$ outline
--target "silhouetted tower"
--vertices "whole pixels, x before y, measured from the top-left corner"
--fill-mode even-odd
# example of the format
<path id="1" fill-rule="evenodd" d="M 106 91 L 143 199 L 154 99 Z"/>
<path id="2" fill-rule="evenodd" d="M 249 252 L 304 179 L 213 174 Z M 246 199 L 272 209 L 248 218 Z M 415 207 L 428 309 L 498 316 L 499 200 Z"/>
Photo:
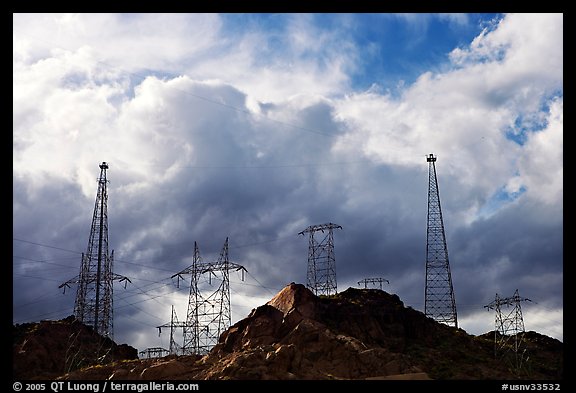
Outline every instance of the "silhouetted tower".
<path id="1" fill-rule="evenodd" d="M 368 289 L 368 284 L 372 284 L 374 286 L 379 285 L 379 289 L 382 290 L 383 286 L 382 285 L 384 281 L 388 284 L 390 283 L 387 279 L 379 278 L 365 278 L 365 279 L 358 281 L 358 285 L 362 285 L 363 284 L 365 289 Z"/>
<path id="2" fill-rule="evenodd" d="M 139 352 L 144 357 L 149 359 L 154 358 L 158 358 L 163 357 L 167 355 L 169 355 L 169 351 L 164 348 L 158 347 L 151 347 Z"/>
<path id="3" fill-rule="evenodd" d="M 319 225 L 313 225 L 300 232 L 299 236 L 309 232 L 309 251 L 308 256 L 307 287 L 316 295 L 329 295 L 337 293 L 337 286 L 334 250 L 333 229 L 337 228 L 342 229 L 340 225 L 330 223 Z M 314 236 L 318 232 L 323 233 L 318 237 Z"/>
<path id="4" fill-rule="evenodd" d="M 435 164 L 436 158 L 431 154 L 426 158 L 429 165 L 429 179 L 428 202 L 426 262 L 425 305 L 425 315 L 439 322 L 458 327 L 456 305 L 451 276 L 446 239 L 443 222 Z"/>
<path id="5" fill-rule="evenodd" d="M 178 344 L 174 338 L 174 333 L 176 328 L 185 326 L 185 322 L 179 322 L 177 318 L 176 312 L 172 304 L 171 322 L 157 327 L 159 330 L 159 335 L 161 334 L 162 328 L 170 328 L 170 340 L 168 353 L 171 355 L 177 354 L 175 355 L 183 354 L 183 348 Z"/>
<path id="6" fill-rule="evenodd" d="M 80 272 L 78 276 L 60 285 L 59 288 L 68 287 L 72 284 L 78 284 L 74 310 L 74 315 L 78 320 L 86 325 L 93 327 L 96 332 L 103 336 L 113 338 L 113 280 L 130 282 L 129 278 L 113 273 L 113 251 L 109 255 L 107 202 L 108 200 L 106 171 L 109 165 L 103 161 L 99 166 L 101 170 L 98 182 L 98 188 L 89 239 L 87 250 L 82 256 Z"/>
<path id="7" fill-rule="evenodd" d="M 183 327 L 184 331 L 184 337 L 183 354 L 207 354 L 218 341 L 220 335 L 231 326 L 231 312 L 229 274 L 229 270 L 241 271 L 243 281 L 245 268 L 238 264 L 229 261 L 228 237 L 225 243 L 217 262 L 205 262 L 201 260 L 197 243 L 194 244 L 194 251 L 193 264 L 182 271 L 172 276 L 181 279 L 183 274 L 191 274 L 191 280 L 187 319 Z M 212 285 L 212 280 L 219 281 L 218 286 L 214 291 L 202 291 L 200 287 L 202 277 L 208 278 L 208 285 Z"/>
<path id="8" fill-rule="evenodd" d="M 495 347 L 494 351 L 495 357 L 500 358 L 508 362 L 510 367 L 519 372 L 522 367 L 526 349 L 524 337 L 525 330 L 520 301 L 532 301 L 529 299 L 520 297 L 517 289 L 512 297 L 502 298 L 497 294 L 494 301 L 484 307 L 490 310 L 495 309 Z M 502 306 L 512 307 L 510 310 L 503 312 Z"/>

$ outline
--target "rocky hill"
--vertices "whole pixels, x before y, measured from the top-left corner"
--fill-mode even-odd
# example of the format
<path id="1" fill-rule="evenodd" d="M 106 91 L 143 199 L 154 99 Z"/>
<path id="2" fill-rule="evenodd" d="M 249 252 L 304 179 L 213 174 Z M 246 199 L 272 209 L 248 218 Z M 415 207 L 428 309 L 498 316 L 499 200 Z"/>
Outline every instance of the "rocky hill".
<path id="1" fill-rule="evenodd" d="M 132 360 L 138 358 L 138 353 L 136 349 L 125 344 L 118 345 L 108 338 L 102 337 L 91 328 L 79 322 L 73 316 L 57 321 L 43 321 L 36 323 L 26 323 L 13 326 L 13 377 L 17 380 L 44 379 L 52 379 L 72 371 L 81 369 L 91 366 L 109 364 L 121 360 Z"/>
<path id="2" fill-rule="evenodd" d="M 252 310 L 249 316 L 235 324 L 222 334 L 218 344 L 205 356 L 172 356 L 156 359 L 130 360 L 130 356 L 96 367 L 87 367 L 61 374 L 60 379 L 78 379 L 209 380 L 222 379 L 243 380 L 382 379 L 499 380 L 503 379 L 560 380 L 563 375 L 563 343 L 535 332 L 526 332 L 527 357 L 519 371 L 504 360 L 494 358 L 494 331 L 481 336 L 468 335 L 464 330 L 447 326 L 428 318 L 422 313 L 405 306 L 398 296 L 374 289 L 358 289 L 352 288 L 331 297 L 317 297 L 301 284 L 291 283 L 264 305 Z"/>

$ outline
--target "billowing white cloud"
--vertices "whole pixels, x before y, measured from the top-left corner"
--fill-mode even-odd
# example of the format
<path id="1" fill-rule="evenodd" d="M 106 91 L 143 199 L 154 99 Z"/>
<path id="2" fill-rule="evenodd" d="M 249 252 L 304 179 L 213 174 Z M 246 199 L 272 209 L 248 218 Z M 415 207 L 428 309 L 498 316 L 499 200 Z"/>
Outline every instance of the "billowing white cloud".
<path id="1" fill-rule="evenodd" d="M 559 98 L 551 101 L 545 128 L 529 135 L 518 164 L 519 168 L 519 176 L 523 184 L 531 191 L 529 194 L 531 198 L 562 210 L 563 204 L 563 100 Z"/>
<path id="2" fill-rule="evenodd" d="M 261 101 L 273 101 L 296 94 L 335 94 L 349 85 L 348 73 L 358 59 L 356 47 L 338 30 L 328 30 L 315 26 L 312 14 L 295 14 L 280 23 L 278 31 L 264 33 L 260 30 L 228 31 L 221 16 L 210 14 L 154 14 L 14 14 L 14 31 L 18 38 L 13 40 L 13 59 L 29 63 L 51 56 L 56 51 L 76 52 L 80 49 L 91 50 L 95 61 L 102 67 L 121 72 L 134 78 L 141 78 L 151 71 L 175 76 L 185 74 L 200 80 L 214 79 L 234 85 Z"/>
<path id="3" fill-rule="evenodd" d="M 439 157 L 438 167 L 446 168 L 443 173 L 454 177 L 470 191 L 459 196 L 467 201 L 472 215 L 498 188 L 517 182 L 519 170 L 527 183 L 535 184 L 531 177 L 540 173 L 547 178 L 535 181 L 541 186 L 529 193 L 532 197 L 553 199 L 556 204 L 561 200 L 562 186 L 562 125 L 561 110 L 562 100 L 554 95 L 562 89 L 562 15 L 509 15 L 493 30 L 486 30 L 467 48 L 454 50 L 451 57 L 460 67 L 439 74 L 425 73 L 399 97 L 378 94 L 371 91 L 353 94 L 336 104 L 338 119 L 348 123 L 352 131 L 342 139 L 340 148 L 359 150 L 377 162 L 417 166 L 421 166 L 424 154 L 433 153 Z M 548 126 L 529 135 L 526 146 L 520 146 L 509 137 L 510 125 L 526 114 L 532 112 L 545 113 L 541 106 L 551 106 Z M 518 157 L 525 154 L 536 155 L 546 165 L 528 168 L 518 162 Z M 550 188 L 541 190 L 546 183 Z M 531 163 L 539 162 L 528 158 Z"/>
<path id="4" fill-rule="evenodd" d="M 133 285 L 115 291 L 117 337 L 139 347 L 157 346 L 155 326 L 169 320 L 171 303 L 177 306 L 180 319 L 185 315 L 187 290 L 177 290 L 169 277 L 189 265 L 195 240 L 206 259 L 216 258 L 226 237 L 230 237 L 230 258 L 249 269 L 245 283 L 235 278 L 232 303 L 243 309 L 232 314 L 239 319 L 291 281 L 306 282 L 307 238 L 296 234 L 309 225 L 331 221 L 344 226 L 335 236 L 340 285 L 351 285 L 368 276 L 382 276 L 390 280 L 389 290 L 399 294 L 406 304 L 422 310 L 428 164 L 424 155 L 435 153 L 457 301 L 478 305 L 496 292 L 508 292 L 521 283 L 525 292 L 550 304 L 555 315 L 562 311 L 557 288 L 562 274 L 563 115 L 562 80 L 562 16 L 551 14 L 509 14 L 466 46 L 454 49 L 444 70 L 424 73 L 413 83 L 400 87 L 398 95 L 354 90 L 349 73 L 361 68 L 361 49 L 342 30 L 322 28 L 311 15 L 294 15 L 278 29 L 263 30 L 256 24 L 235 32 L 221 15 L 95 14 L 55 15 L 14 15 L 13 84 L 14 237 L 82 252 L 86 244 L 100 161 L 110 162 L 109 221 L 117 272 L 133 278 Z M 56 258 L 54 279 L 34 286 L 33 297 L 52 290 L 78 272 L 78 255 L 28 255 L 33 245 L 16 241 L 13 255 L 38 260 Z M 25 286 L 33 269 L 45 266 L 14 257 L 14 286 Z M 73 294 L 53 300 L 54 317 L 68 316 Z M 461 328 L 489 326 L 480 322 L 473 310 L 462 307 Z M 34 303 L 32 307 L 13 310 L 16 322 L 30 318 L 43 305 Z M 561 328 L 538 317 L 537 328 L 561 338 Z M 468 23 L 466 16 L 438 16 L 458 25 Z M 25 292 L 15 291 L 15 306 L 31 301 Z M 339 16 L 349 28 L 354 15 Z M 536 275 L 546 283 L 528 279 Z"/>
<path id="5" fill-rule="evenodd" d="M 221 21 L 219 15 L 196 13 L 187 14 L 175 13 L 114 14 L 104 13 L 79 13 L 75 14 L 14 14 L 13 19 L 14 34 L 18 37 L 14 52 L 16 58 L 32 62 L 51 55 L 55 51 L 61 50 L 74 52 L 83 47 L 89 47 L 94 53 L 95 60 L 106 66 L 128 72 L 138 72 L 144 70 L 161 70 L 167 72 L 180 72 L 182 61 L 192 61 L 196 58 L 202 58 L 204 52 L 220 45 L 219 31 L 221 27 Z"/>

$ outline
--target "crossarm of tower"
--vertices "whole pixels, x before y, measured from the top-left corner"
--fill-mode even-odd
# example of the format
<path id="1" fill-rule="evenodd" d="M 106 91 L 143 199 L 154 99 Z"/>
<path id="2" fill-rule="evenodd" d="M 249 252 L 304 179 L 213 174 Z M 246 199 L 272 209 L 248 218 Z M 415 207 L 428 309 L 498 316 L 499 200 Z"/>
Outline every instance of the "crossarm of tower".
<path id="1" fill-rule="evenodd" d="M 243 266 L 232 262 L 228 262 L 227 266 L 228 265 L 230 270 L 241 271 L 246 271 L 247 273 L 247 269 Z"/>
<path id="2" fill-rule="evenodd" d="M 324 232 L 325 228 L 326 230 L 333 229 L 342 229 L 342 226 L 335 224 L 331 223 L 327 223 L 327 224 L 316 225 L 312 225 L 307 228 L 304 230 L 298 233 L 299 235 L 303 235 L 306 233 L 312 232 L 320 230 L 320 231 Z"/>
<path id="3" fill-rule="evenodd" d="M 531 300 L 527 298 L 513 297 L 509 297 L 505 298 L 500 298 L 483 307 L 489 310 L 494 309 L 497 307 L 504 305 L 509 306 L 513 306 L 519 301 L 528 301 L 532 302 Z"/>
<path id="4" fill-rule="evenodd" d="M 60 288 L 64 288 L 64 294 L 66 289 L 66 288 L 70 288 L 70 285 L 79 283 L 80 281 L 78 276 L 75 277 L 65 282 L 58 286 L 59 290 Z"/>
<path id="5" fill-rule="evenodd" d="M 247 271 L 247 269 L 241 265 L 231 262 L 226 263 L 218 262 L 203 262 L 194 266 L 190 266 L 182 271 L 171 276 L 172 278 L 186 274 L 203 274 L 209 272 L 219 271 L 226 270 Z"/>
<path id="6" fill-rule="evenodd" d="M 64 288 L 64 294 L 65 292 L 66 288 L 70 288 L 71 285 L 80 283 L 80 279 L 79 276 L 77 276 L 59 285 L 58 288 Z M 120 282 L 125 282 L 125 286 L 126 288 L 127 282 L 131 282 L 131 280 L 127 277 L 117 274 L 113 274 L 112 276 L 112 280 L 117 280 Z"/>
<path id="7" fill-rule="evenodd" d="M 117 280 L 120 282 L 125 282 L 125 289 L 128 282 L 132 283 L 130 279 L 127 277 L 117 274 L 114 273 L 112 276 L 112 280 Z"/>
<path id="8" fill-rule="evenodd" d="M 192 265 L 178 273 L 171 276 L 172 279 L 176 277 L 179 279 L 183 279 L 182 275 L 186 274 L 190 274 L 198 276 L 207 273 L 226 270 L 233 270 L 242 272 L 242 281 L 244 278 L 244 272 L 248 270 L 243 266 L 232 262 L 222 263 L 220 260 L 215 262 L 203 262 Z"/>

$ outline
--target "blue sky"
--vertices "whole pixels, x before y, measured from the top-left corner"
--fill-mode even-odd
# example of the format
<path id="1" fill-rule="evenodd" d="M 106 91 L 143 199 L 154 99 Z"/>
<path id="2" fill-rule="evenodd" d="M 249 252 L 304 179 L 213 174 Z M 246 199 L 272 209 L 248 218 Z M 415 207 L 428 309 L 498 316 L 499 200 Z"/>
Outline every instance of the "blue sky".
<path id="1" fill-rule="evenodd" d="M 190 265 L 195 240 L 205 260 L 217 257 L 227 236 L 232 260 L 247 267 L 245 281 L 231 275 L 233 322 L 240 320 L 290 282 L 306 283 L 307 241 L 297 234 L 310 225 L 332 222 L 344 227 L 334 235 L 339 291 L 365 278 L 379 276 L 391 281 L 384 289 L 397 295 L 409 306 L 423 311 L 428 167 L 425 155 L 437 155 L 438 179 L 460 327 L 474 335 L 494 329 L 494 317 L 482 307 L 499 296 L 512 296 L 515 290 L 535 301 L 524 309 L 525 328 L 563 339 L 563 15 L 553 14 L 13 14 L 13 323 L 65 318 L 73 312 L 75 288 L 63 295 L 57 286 L 79 273 L 79 255 L 86 250 L 101 161 L 108 161 L 110 242 L 116 256 L 115 271 L 133 280 L 129 287 L 115 286 L 115 339 L 140 349 L 168 345 L 168 339 L 154 328 L 169 321 L 172 304 L 181 320 L 186 314 L 188 290 L 176 287 L 170 277 Z"/>
<path id="2" fill-rule="evenodd" d="M 328 44 L 338 46 L 341 40 L 354 42 L 359 50 L 358 54 L 362 59 L 350 73 L 351 88 L 355 90 L 367 89 L 374 85 L 395 91 L 399 83 L 412 83 L 423 72 L 433 70 L 440 71 L 449 62 L 448 55 L 455 47 L 465 46 L 485 28 L 489 28 L 492 21 L 498 19 L 499 14 L 376 14 L 372 13 L 354 14 L 341 14 L 325 13 L 308 15 L 310 22 L 319 30 L 327 30 L 334 34 L 333 40 Z M 225 22 L 225 34 L 241 35 L 254 30 L 264 32 L 267 36 L 267 52 L 261 61 L 266 62 L 278 58 L 284 61 L 283 51 L 287 41 L 286 31 L 294 19 L 295 15 L 279 14 L 226 14 L 223 18 Z M 302 56 L 318 56 L 317 52 L 311 52 Z"/>

